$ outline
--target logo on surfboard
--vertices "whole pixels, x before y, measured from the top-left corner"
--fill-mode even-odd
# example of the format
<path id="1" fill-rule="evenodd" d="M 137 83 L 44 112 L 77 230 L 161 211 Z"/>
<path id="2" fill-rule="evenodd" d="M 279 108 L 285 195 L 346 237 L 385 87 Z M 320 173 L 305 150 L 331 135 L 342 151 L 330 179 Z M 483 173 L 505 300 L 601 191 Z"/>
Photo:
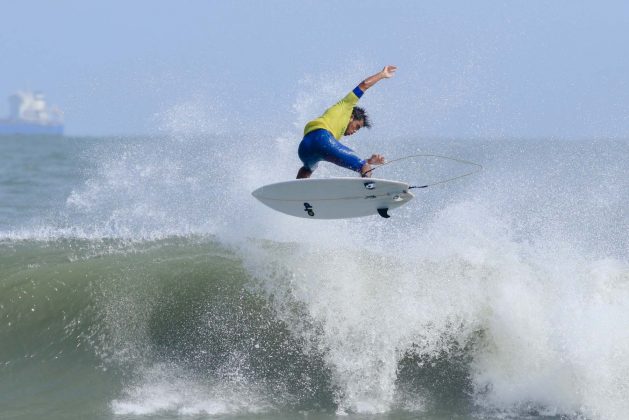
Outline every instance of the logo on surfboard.
<path id="1" fill-rule="evenodd" d="M 306 211 L 309 216 L 313 217 L 315 214 L 313 210 L 313 208 L 308 202 L 304 203 L 304 211 Z"/>

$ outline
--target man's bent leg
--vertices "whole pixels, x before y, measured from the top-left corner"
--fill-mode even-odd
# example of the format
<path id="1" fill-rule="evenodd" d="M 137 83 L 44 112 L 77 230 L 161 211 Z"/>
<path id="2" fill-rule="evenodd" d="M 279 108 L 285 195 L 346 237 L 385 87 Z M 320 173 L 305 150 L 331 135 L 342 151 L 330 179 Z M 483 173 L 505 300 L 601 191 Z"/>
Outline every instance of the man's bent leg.
<path id="1" fill-rule="evenodd" d="M 365 172 L 371 167 L 364 168 L 367 162 L 356 155 L 354 151 L 337 141 L 331 136 L 331 135 L 326 141 L 320 141 L 320 147 L 321 153 L 326 161 L 333 163 L 337 165 L 351 170 L 363 174 L 363 168 Z"/>

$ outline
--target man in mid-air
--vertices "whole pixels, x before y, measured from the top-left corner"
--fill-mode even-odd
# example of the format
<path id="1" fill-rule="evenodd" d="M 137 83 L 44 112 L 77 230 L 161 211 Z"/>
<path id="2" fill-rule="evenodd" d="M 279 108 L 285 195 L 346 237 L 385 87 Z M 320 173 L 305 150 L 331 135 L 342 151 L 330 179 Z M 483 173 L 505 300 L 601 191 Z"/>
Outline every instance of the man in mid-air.
<path id="1" fill-rule="evenodd" d="M 307 123 L 304 129 L 304 137 L 299 145 L 298 154 L 303 164 L 297 175 L 297 179 L 310 177 L 320 161 L 324 160 L 360 173 L 364 177 L 371 176 L 371 165 L 384 163 L 384 157 L 378 154 L 374 154 L 366 160 L 359 157 L 349 148 L 340 143 L 339 139 L 343 136 L 351 136 L 364 126 L 370 128 L 369 119 L 363 108 L 355 106 L 365 91 L 382 79 L 392 77 L 398 68 L 389 64 L 380 72 L 367 78 L 341 100 L 325 111 L 322 116 Z"/>

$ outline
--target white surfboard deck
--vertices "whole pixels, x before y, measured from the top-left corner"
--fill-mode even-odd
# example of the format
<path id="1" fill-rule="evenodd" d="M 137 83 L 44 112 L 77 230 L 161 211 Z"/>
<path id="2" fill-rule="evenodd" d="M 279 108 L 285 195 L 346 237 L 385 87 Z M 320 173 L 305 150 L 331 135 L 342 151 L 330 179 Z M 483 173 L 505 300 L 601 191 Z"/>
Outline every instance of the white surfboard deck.
<path id="1" fill-rule="evenodd" d="M 343 178 L 311 179 L 301 179 L 266 185 L 252 192 L 253 196 L 270 208 L 292 216 L 314 219 L 335 219 L 370 216 L 379 214 L 383 217 L 389 217 L 388 211 L 396 208 L 410 201 L 415 196 L 408 191 L 410 185 L 398 181 L 370 178 Z"/>

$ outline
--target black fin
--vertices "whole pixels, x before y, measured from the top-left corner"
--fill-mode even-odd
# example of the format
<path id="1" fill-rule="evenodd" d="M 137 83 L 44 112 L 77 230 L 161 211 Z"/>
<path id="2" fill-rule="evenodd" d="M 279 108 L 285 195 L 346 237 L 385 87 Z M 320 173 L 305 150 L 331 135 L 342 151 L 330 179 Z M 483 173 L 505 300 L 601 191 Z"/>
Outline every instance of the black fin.
<path id="1" fill-rule="evenodd" d="M 388 208 L 379 208 L 381 209 L 377 209 L 379 215 L 384 218 L 388 218 L 391 216 L 386 212 L 388 212 Z"/>

